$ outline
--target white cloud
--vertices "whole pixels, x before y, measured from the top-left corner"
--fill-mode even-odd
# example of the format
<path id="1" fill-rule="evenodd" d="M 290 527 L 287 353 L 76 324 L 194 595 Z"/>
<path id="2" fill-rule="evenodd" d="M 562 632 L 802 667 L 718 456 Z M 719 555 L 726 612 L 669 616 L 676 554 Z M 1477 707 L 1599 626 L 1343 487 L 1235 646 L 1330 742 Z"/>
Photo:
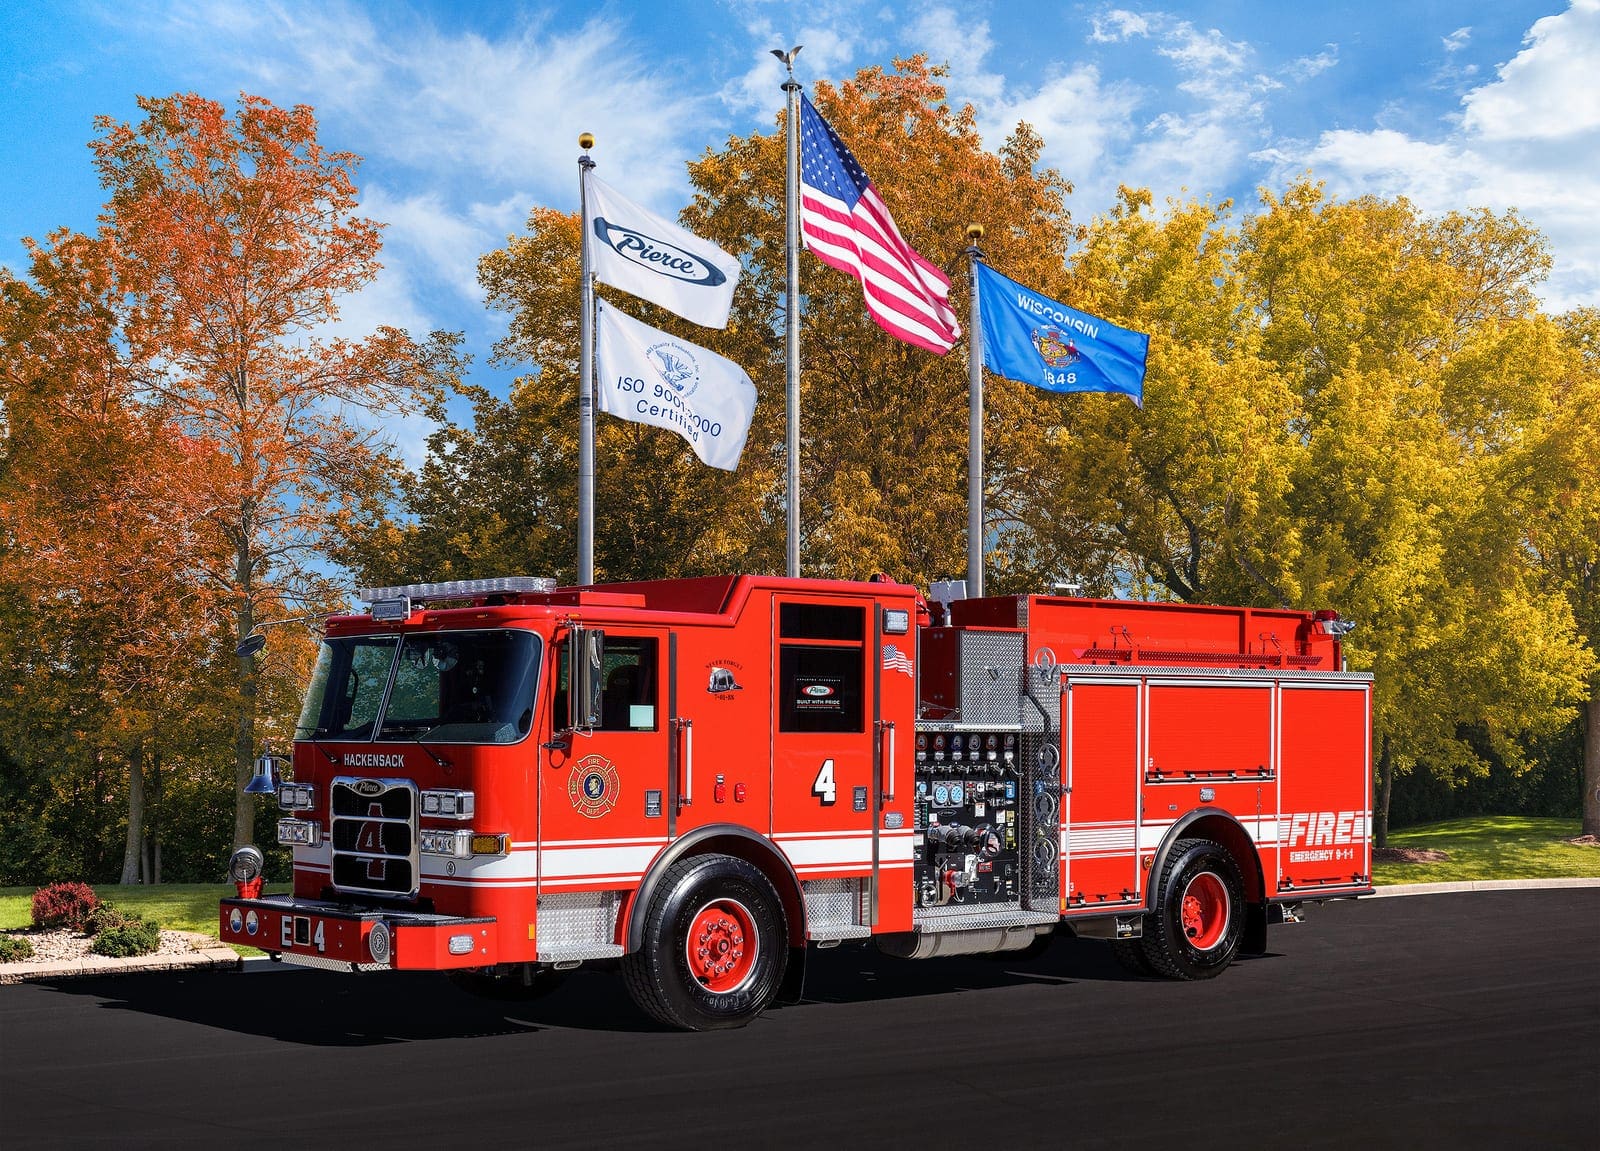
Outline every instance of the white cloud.
<path id="1" fill-rule="evenodd" d="M 1284 68 L 1284 73 L 1292 80 L 1298 82 L 1307 80 L 1336 66 L 1339 61 L 1339 45 L 1329 43 L 1323 51 L 1313 56 L 1303 56 L 1296 59 Z"/>
<path id="2" fill-rule="evenodd" d="M 1090 41 L 1096 43 L 1119 43 L 1135 37 L 1147 37 L 1150 32 L 1150 22 L 1146 17 L 1126 10 L 1114 9 L 1092 15 Z"/>
<path id="3" fill-rule="evenodd" d="M 594 132 L 598 159 L 624 166 L 633 195 L 650 201 L 684 184 L 681 141 L 688 125 L 703 121 L 713 100 L 686 95 L 667 70 L 627 40 L 619 24 L 595 18 L 573 30 L 554 29 L 539 17 L 527 18 L 494 42 L 471 32 L 447 32 L 405 8 L 363 10 L 342 2 L 316 8 L 270 3 L 245 11 L 238 3 L 191 3 L 162 8 L 167 36 L 233 74 L 254 77 L 270 91 L 313 102 L 324 122 L 337 121 L 362 138 L 369 156 L 379 156 L 460 184 L 487 181 L 516 184 L 547 199 L 576 200 L 576 141 L 580 131 Z"/>
<path id="4" fill-rule="evenodd" d="M 1442 45 L 1445 53 L 1453 53 L 1461 50 L 1466 47 L 1470 40 L 1472 29 L 1467 25 L 1456 30 L 1447 36 L 1442 38 Z"/>
<path id="5" fill-rule="evenodd" d="M 1600 0 L 1576 0 L 1566 13 L 1537 20 L 1525 38 L 1526 48 L 1499 69 L 1496 80 L 1469 93 L 1465 99 L 1464 130 L 1481 139 L 1495 142 L 1539 139 L 1571 141 L 1600 129 L 1600 84 L 1595 76 L 1600 63 Z"/>
<path id="6" fill-rule="evenodd" d="M 1600 67 L 1600 0 L 1575 0 L 1566 12 L 1537 21 L 1526 36 L 1522 51 L 1498 69 L 1497 78 L 1470 91 L 1463 99 L 1465 114 L 1430 141 L 1389 128 L 1327 131 L 1312 146 L 1283 146 L 1262 158 L 1275 159 L 1275 182 L 1282 182 L 1308 167 L 1338 195 L 1405 196 L 1430 215 L 1482 205 L 1500 212 L 1513 207 L 1545 234 L 1556 257 L 1555 268 L 1542 293 L 1547 307 L 1558 312 L 1579 304 L 1600 305 L 1600 234 L 1593 225 L 1593 207 L 1600 197 L 1600 88 L 1593 80 Z"/>

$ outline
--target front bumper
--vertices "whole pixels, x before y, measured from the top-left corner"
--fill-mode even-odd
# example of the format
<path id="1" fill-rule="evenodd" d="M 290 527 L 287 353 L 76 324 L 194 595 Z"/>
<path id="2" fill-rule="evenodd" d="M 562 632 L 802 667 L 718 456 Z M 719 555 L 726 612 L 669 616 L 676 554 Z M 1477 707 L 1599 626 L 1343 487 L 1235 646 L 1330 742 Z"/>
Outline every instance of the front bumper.
<path id="1" fill-rule="evenodd" d="M 468 918 L 384 910 L 367 910 L 286 895 L 223 899 L 219 907 L 220 937 L 223 942 L 256 948 L 291 962 L 350 970 L 444 970 L 491 965 L 496 962 L 497 924 L 493 918 Z"/>

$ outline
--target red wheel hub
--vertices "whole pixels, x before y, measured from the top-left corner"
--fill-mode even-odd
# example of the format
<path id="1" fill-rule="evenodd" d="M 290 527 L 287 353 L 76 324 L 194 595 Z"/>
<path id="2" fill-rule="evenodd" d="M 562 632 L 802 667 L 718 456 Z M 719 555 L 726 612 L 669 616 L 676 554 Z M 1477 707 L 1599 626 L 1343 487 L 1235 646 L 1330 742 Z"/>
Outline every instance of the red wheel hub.
<path id="1" fill-rule="evenodd" d="M 733 900 L 723 899 L 707 904 L 693 918 L 686 942 L 686 959 L 690 974 L 708 990 L 717 993 L 727 993 L 738 989 L 752 976 L 758 952 L 758 943 L 753 918 L 745 906 Z"/>
<path id="2" fill-rule="evenodd" d="M 1180 903 L 1180 912 L 1183 929 L 1190 945 L 1201 951 L 1211 950 L 1220 944 L 1226 934 L 1231 912 L 1231 904 L 1226 887 L 1220 878 L 1212 872 L 1202 872 L 1191 879 L 1184 890 Z"/>

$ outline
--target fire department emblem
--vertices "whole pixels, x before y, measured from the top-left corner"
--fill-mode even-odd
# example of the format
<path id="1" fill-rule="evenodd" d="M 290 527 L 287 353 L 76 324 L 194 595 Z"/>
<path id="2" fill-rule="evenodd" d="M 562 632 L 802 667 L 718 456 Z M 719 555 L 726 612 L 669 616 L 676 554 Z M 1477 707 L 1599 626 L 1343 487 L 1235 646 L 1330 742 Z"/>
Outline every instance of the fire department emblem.
<path id="1" fill-rule="evenodd" d="M 1041 327 L 1033 330 L 1031 340 L 1042 359 L 1050 366 L 1056 368 L 1063 368 L 1080 359 L 1080 355 L 1071 337 L 1066 333 L 1054 327 Z"/>
<path id="2" fill-rule="evenodd" d="M 587 818 L 601 818 L 616 805 L 619 791 L 619 778 L 615 766 L 600 755 L 589 755 L 575 764 L 569 778 L 569 797 L 576 811 Z"/>

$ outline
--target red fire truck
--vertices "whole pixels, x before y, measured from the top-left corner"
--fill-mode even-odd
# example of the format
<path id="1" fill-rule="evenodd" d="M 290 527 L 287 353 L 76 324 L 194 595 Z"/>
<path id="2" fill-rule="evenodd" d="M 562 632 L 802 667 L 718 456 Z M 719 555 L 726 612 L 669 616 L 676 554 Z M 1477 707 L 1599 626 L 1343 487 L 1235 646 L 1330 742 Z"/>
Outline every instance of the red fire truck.
<path id="1" fill-rule="evenodd" d="M 895 957 L 919 958 L 1035 948 L 1057 929 L 1110 942 L 1121 962 L 1143 973 L 1187 980 L 1214 977 L 1239 953 L 1263 950 L 1268 924 L 1297 921 L 1306 903 L 1370 893 L 1370 677 L 1345 671 L 1340 638 L 1348 625 L 1334 614 L 1027 595 L 928 603 L 911 585 L 745 576 L 567 587 L 527 577 L 366 589 L 368 613 L 330 618 L 296 733 L 291 776 L 277 782 L 278 843 L 293 846 L 293 892 L 261 896 L 262 852 L 242 847 L 230 865 L 241 892 L 220 905 L 222 938 L 298 963 L 348 970 L 442 970 L 487 995 L 535 995 L 578 964 L 613 961 L 642 1009 L 669 1025 L 697 1029 L 744 1025 L 774 1000 L 798 998 L 807 949 L 868 940 Z"/>

